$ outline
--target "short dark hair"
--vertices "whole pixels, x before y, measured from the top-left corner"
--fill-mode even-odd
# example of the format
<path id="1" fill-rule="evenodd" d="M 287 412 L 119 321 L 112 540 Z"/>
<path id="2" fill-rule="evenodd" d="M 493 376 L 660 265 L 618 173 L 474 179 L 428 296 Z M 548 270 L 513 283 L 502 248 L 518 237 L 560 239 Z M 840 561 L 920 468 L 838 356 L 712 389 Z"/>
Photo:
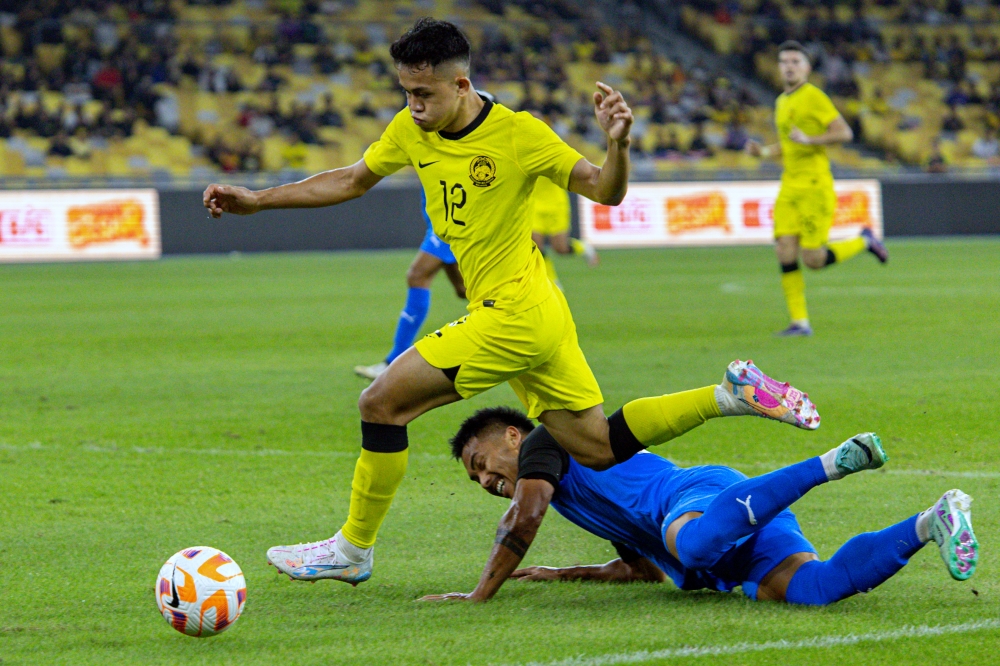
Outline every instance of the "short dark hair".
<path id="1" fill-rule="evenodd" d="M 457 459 L 461 459 L 464 448 L 472 438 L 477 436 L 489 429 L 499 429 L 514 426 L 526 434 L 531 432 L 535 427 L 534 423 L 522 412 L 514 408 L 503 406 L 497 406 L 479 410 L 465 420 L 450 441 L 453 456 Z"/>
<path id="2" fill-rule="evenodd" d="M 812 59 L 810 53 L 801 43 L 795 40 L 787 40 L 779 45 L 778 49 L 778 53 L 786 51 L 797 51 L 803 54 L 811 65 Z"/>
<path id="3" fill-rule="evenodd" d="M 420 19 L 405 33 L 390 46 L 390 54 L 397 66 L 418 67 L 428 65 L 434 68 L 443 62 L 460 61 L 467 67 L 470 65 L 471 47 L 469 40 L 455 24 L 445 21 L 441 21 L 428 17 Z"/>

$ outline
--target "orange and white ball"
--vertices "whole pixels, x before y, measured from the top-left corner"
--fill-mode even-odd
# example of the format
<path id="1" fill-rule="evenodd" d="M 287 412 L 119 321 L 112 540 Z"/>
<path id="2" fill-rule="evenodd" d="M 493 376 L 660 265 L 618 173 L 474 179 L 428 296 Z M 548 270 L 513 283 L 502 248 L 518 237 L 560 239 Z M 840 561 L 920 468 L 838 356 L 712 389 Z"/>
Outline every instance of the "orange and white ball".
<path id="1" fill-rule="evenodd" d="M 163 617 L 176 630 L 189 636 L 208 637 L 221 633 L 236 622 L 242 612 L 246 598 L 246 585 L 242 570 L 231 558 L 218 549 L 200 546 L 185 549 L 170 557 L 160 570 L 156 583 L 156 603 Z"/>

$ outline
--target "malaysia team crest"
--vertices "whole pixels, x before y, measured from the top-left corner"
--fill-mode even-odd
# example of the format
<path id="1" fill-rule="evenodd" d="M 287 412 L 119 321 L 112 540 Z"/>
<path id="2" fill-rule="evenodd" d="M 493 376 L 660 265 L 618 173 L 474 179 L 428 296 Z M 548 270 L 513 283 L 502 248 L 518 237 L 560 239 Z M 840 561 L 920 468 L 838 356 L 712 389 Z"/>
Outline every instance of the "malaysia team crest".
<path id="1" fill-rule="evenodd" d="M 480 155 L 474 158 L 470 164 L 470 177 L 475 187 L 489 187 L 496 177 L 496 165 L 493 159 L 487 156 Z"/>

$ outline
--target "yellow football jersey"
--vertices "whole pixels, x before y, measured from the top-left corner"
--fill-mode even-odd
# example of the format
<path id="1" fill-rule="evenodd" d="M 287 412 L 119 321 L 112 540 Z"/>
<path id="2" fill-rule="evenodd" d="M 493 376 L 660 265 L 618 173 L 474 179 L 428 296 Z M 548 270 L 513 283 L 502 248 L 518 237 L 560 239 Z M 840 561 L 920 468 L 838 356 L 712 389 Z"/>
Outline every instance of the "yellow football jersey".
<path id="1" fill-rule="evenodd" d="M 379 140 L 366 150 L 363 160 L 375 174 L 387 176 L 410 164 L 415 168 L 426 195 L 426 209 L 436 234 L 451 246 L 467 285 L 471 311 L 483 305 L 483 301 L 493 301 L 492 306 L 518 312 L 532 307 L 553 294 L 541 256 L 530 236 L 531 194 L 537 177 L 543 176 L 566 189 L 571 171 L 582 156 L 564 142 L 543 122 L 524 112 L 515 113 L 504 106 L 487 101 L 478 117 L 459 133 L 426 133 L 413 122 L 407 107 L 398 113 Z"/>
<path id="2" fill-rule="evenodd" d="M 791 93 L 782 93 L 776 100 L 775 121 L 781 147 L 784 171 L 782 178 L 783 184 L 806 187 L 822 184 L 833 181 L 825 146 L 819 145 L 803 145 L 789 140 L 789 134 L 794 126 L 811 136 L 823 134 L 831 123 L 840 115 L 830 99 L 822 90 L 807 82 Z"/>
<path id="3" fill-rule="evenodd" d="M 540 176 L 537 180 L 531 199 L 532 203 L 532 231 L 548 236 L 553 236 L 570 231 L 571 223 L 570 201 L 567 191 L 546 178 Z"/>

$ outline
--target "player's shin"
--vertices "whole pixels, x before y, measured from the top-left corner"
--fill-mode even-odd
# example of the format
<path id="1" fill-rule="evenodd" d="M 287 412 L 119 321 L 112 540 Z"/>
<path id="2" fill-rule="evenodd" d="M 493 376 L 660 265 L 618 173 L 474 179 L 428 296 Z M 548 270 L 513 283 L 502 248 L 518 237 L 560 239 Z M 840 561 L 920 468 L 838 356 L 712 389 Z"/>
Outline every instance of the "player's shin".
<path id="1" fill-rule="evenodd" d="M 859 254 L 867 249 L 867 241 L 862 235 L 848 240 L 827 243 L 828 252 L 833 255 L 834 262 L 828 259 L 827 264 L 836 263 L 841 263 L 850 259 Z"/>
<path id="2" fill-rule="evenodd" d="M 820 606 L 830 604 L 860 592 L 870 591 L 897 573 L 925 543 L 916 533 L 918 514 L 881 531 L 861 534 L 850 539 L 828 561 L 813 561 L 804 563 L 791 579 L 786 592 L 786 601 L 790 603 Z"/>
<path id="3" fill-rule="evenodd" d="M 683 392 L 633 400 L 609 417 L 611 448 L 617 462 L 623 462 L 645 448 L 659 444 L 679 436 L 708 420 L 722 415 L 715 394 L 715 385 Z"/>
<path id="4" fill-rule="evenodd" d="M 781 282 L 790 318 L 793 323 L 808 325 L 808 313 L 806 303 L 804 278 L 802 270 L 797 261 L 787 264 L 782 264 L 781 269 L 782 273 Z"/>
<path id="5" fill-rule="evenodd" d="M 678 558 L 685 567 L 703 570 L 714 566 L 736 542 L 762 528 L 811 489 L 828 481 L 827 475 L 819 458 L 812 458 L 764 475 L 735 483 L 718 494 L 700 517 L 685 523 L 677 534 L 675 544 Z"/>
<path id="6" fill-rule="evenodd" d="M 362 549 L 371 547 L 375 542 L 377 533 L 388 511 L 405 474 L 408 456 L 406 426 L 389 425 L 369 423 L 362 421 L 362 452 L 356 464 L 352 487 L 349 516 L 341 531 L 346 539 L 353 545 Z"/>

